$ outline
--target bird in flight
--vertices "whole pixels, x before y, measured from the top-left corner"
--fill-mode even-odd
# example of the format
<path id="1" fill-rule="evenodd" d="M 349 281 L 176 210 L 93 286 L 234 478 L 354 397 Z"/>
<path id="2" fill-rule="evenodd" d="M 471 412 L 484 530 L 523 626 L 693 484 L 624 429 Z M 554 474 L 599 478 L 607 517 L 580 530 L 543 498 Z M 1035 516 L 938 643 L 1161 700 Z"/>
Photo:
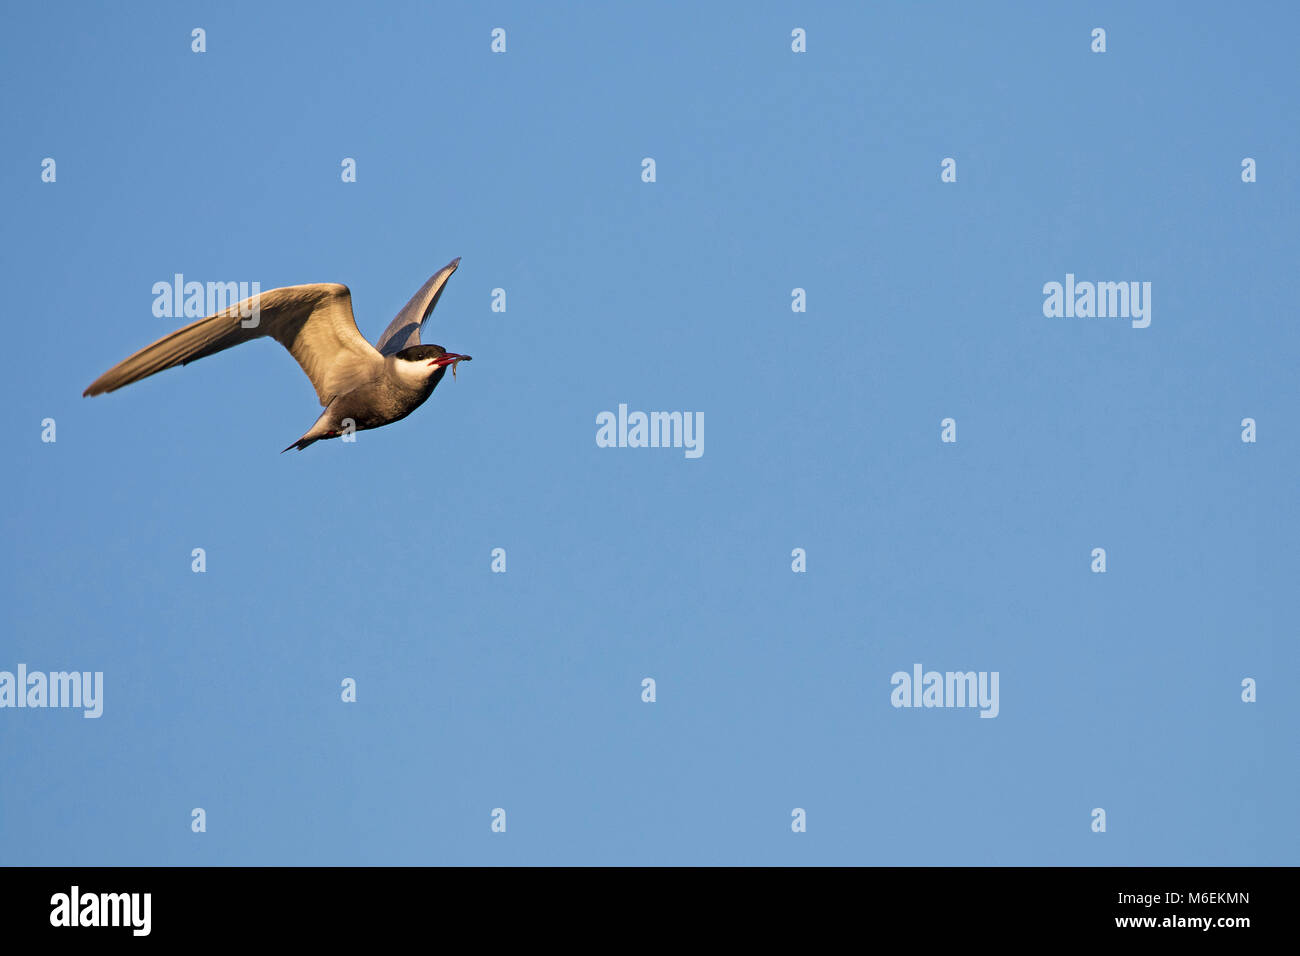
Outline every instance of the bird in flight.
<path id="1" fill-rule="evenodd" d="M 420 330 L 437 303 L 444 286 L 460 262 L 459 256 L 431 277 L 396 316 L 373 347 L 363 338 L 353 317 L 349 288 L 337 283 L 308 284 L 269 290 L 178 330 L 124 359 L 95 380 L 83 393 L 85 397 L 110 392 L 171 367 L 183 365 L 253 339 L 269 335 L 286 348 L 306 373 L 325 409 L 307 433 L 284 449 L 302 450 L 318 440 L 336 438 L 348 431 L 378 428 L 404 418 L 427 400 L 450 367 L 455 378 L 455 365 L 472 357 L 447 351 L 438 345 L 420 345 Z"/>

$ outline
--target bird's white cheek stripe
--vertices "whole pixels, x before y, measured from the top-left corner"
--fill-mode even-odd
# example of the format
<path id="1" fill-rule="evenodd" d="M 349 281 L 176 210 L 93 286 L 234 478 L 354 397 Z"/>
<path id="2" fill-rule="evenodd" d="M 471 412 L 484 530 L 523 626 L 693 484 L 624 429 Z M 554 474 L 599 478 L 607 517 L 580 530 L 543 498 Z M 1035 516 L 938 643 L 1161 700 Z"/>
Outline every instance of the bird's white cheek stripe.
<path id="1" fill-rule="evenodd" d="M 427 380 L 429 371 L 422 362 L 410 362 L 399 360 L 395 362 L 395 367 L 399 377 L 403 382 L 414 385 L 422 384 Z"/>

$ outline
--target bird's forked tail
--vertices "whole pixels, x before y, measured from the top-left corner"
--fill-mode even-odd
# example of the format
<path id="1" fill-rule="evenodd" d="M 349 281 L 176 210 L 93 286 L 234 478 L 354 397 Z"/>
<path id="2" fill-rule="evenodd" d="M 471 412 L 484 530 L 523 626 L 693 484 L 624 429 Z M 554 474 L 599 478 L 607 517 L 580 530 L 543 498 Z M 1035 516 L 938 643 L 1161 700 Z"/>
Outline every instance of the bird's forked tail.
<path id="1" fill-rule="evenodd" d="M 281 454 L 295 448 L 300 451 L 322 439 L 337 437 L 341 433 L 333 424 L 328 407 L 318 418 L 311 428 L 296 441 L 282 450 Z"/>
<path id="2" fill-rule="evenodd" d="M 300 451 L 319 440 L 317 437 L 308 437 L 304 436 L 295 442 L 291 444 L 282 450 L 281 454 L 295 448 Z"/>

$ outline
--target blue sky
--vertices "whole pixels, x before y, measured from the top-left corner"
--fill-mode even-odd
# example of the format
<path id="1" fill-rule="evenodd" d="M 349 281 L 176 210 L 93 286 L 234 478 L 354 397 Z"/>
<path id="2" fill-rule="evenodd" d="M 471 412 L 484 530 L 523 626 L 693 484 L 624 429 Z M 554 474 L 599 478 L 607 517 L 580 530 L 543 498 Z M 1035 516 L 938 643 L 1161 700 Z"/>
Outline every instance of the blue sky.
<path id="1" fill-rule="evenodd" d="M 0 862 L 11 864 L 1293 864 L 1297 862 L 1296 421 L 1297 12 L 1190 4 L 470 5 L 241 4 L 15 7 L 1 36 L 6 334 L 0 390 L 9 421 L 0 669 L 103 671 L 103 717 L 56 709 L 0 709 Z M 423 338 L 476 358 L 403 423 L 280 456 L 319 414 L 310 383 L 275 342 L 260 341 L 92 400 L 80 395 L 96 375 L 182 323 L 151 314 L 156 281 L 345 282 L 362 332 L 372 341 L 428 275 L 462 255 Z M 1000 710 L 891 707 L 891 675 L 914 666 L 1000 674 Z M 619 407 L 703 413 L 705 451 L 596 447 L 596 415 Z M 1081 280 L 1151 282 L 1151 324 L 1043 316 L 1044 283 Z M 1107 52 L 1090 52 L 1092 28 L 1107 29 Z M 490 52 L 492 28 L 506 29 L 507 53 Z M 1257 160 L 1258 182 L 1241 182 L 1242 158 Z M 944 157 L 957 160 L 957 182 L 939 181 Z M 793 28 L 807 30 L 807 53 L 790 51 Z"/>

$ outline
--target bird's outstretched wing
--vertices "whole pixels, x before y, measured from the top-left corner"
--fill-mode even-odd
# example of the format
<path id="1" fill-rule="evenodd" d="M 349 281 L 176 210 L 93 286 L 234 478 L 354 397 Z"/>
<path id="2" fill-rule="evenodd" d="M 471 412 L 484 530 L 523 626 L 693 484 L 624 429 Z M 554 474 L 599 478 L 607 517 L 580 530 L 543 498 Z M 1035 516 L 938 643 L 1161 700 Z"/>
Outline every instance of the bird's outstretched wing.
<path id="1" fill-rule="evenodd" d="M 415 294 L 397 315 L 377 341 L 375 348 L 384 356 L 395 354 L 405 348 L 421 344 L 420 335 L 421 326 L 433 310 L 447 281 L 460 264 L 459 256 L 431 277 Z"/>
<path id="2" fill-rule="evenodd" d="M 128 357 L 99 377 L 82 394 L 93 395 L 109 392 L 171 367 L 185 364 L 259 337 L 270 336 L 286 347 L 310 378 L 322 405 L 377 375 L 383 364 L 382 356 L 361 336 L 352 313 L 350 293 L 345 285 L 324 282 L 269 290 L 174 332 Z"/>

